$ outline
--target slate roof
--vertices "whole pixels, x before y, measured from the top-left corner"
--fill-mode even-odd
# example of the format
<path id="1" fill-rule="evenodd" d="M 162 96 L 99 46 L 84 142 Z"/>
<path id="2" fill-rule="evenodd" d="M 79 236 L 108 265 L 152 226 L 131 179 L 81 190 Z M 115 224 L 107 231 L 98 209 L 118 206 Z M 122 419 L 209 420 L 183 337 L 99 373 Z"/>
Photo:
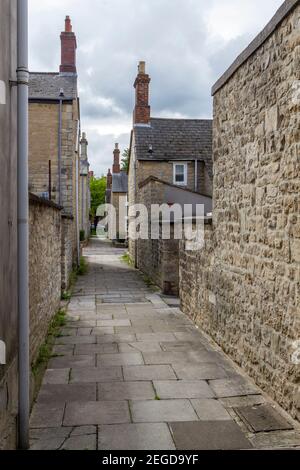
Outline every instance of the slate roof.
<path id="1" fill-rule="evenodd" d="M 143 160 L 152 161 L 163 160 L 167 161 L 174 160 L 193 160 L 197 159 L 205 162 L 209 173 L 212 177 L 212 120 L 176 119 L 169 119 L 151 118 L 151 124 L 149 127 L 139 126 L 134 127 L 135 138 L 136 154 L 138 160 Z M 152 153 L 148 152 L 150 144 L 152 147 Z"/>
<path id="2" fill-rule="evenodd" d="M 29 99 L 41 99 L 45 98 L 52 99 L 57 99 L 59 96 L 61 88 L 64 90 L 64 98 L 75 99 L 77 98 L 77 75 L 72 74 L 68 75 L 67 74 L 51 73 L 39 73 L 33 72 L 30 73 L 29 86 Z"/>
<path id="3" fill-rule="evenodd" d="M 112 176 L 112 192 L 115 193 L 127 193 L 128 191 L 128 176 L 125 172 L 121 171 L 120 173 L 114 173 Z"/>

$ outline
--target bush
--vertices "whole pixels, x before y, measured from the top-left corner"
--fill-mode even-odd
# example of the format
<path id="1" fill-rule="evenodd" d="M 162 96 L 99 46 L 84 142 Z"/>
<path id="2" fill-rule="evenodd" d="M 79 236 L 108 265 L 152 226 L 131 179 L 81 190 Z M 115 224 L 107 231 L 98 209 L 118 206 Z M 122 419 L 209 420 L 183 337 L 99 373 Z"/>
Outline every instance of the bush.
<path id="1" fill-rule="evenodd" d="M 85 241 L 85 231 L 84 230 L 80 230 L 80 240 L 81 242 Z"/>

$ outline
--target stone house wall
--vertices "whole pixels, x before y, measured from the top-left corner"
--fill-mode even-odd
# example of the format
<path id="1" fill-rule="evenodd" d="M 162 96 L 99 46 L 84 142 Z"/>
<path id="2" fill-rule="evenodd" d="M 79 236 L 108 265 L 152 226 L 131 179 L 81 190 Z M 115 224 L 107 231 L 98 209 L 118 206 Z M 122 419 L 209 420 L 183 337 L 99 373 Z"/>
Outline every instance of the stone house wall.
<path id="1" fill-rule="evenodd" d="M 31 195 L 30 200 L 30 213 L 29 217 L 30 225 L 30 245 L 29 270 L 30 276 L 29 281 L 30 303 L 30 354 L 31 364 L 35 361 L 40 347 L 43 343 L 51 320 L 60 307 L 61 289 L 61 209 L 49 202 L 41 199 L 35 196 Z"/>
<path id="2" fill-rule="evenodd" d="M 300 419 L 299 367 L 293 359 L 295 343 L 300 337 L 300 203 L 299 199 L 300 189 L 300 96 L 296 93 L 300 78 L 300 1 L 286 1 L 268 27 L 252 44 L 214 87 L 214 121 L 213 144 L 214 168 L 214 204 L 212 229 L 206 229 L 207 246 L 200 252 L 185 252 L 182 244 L 180 252 L 180 294 L 183 310 L 225 350 L 254 380 L 295 418 Z"/>
<path id="3" fill-rule="evenodd" d="M 129 205 L 137 204 L 141 201 L 139 186 L 143 181 L 152 176 L 167 182 L 173 184 L 173 162 L 161 161 L 144 161 L 136 159 L 135 150 L 135 146 L 134 131 L 133 133 L 131 147 L 130 164 L 128 178 L 128 197 Z M 212 196 L 212 183 L 205 166 L 204 162 L 198 161 L 197 166 L 197 171 L 198 175 L 197 180 L 197 192 L 208 196 Z M 195 190 L 195 162 L 187 162 L 188 168 L 188 184 L 186 188 L 192 191 Z M 136 262 L 136 242 L 133 240 L 129 240 L 129 253 L 133 261 Z"/>
<path id="4" fill-rule="evenodd" d="M 162 240 L 162 225 L 160 222 L 159 227 L 159 239 L 155 240 L 151 239 L 151 228 L 150 223 L 148 229 L 148 240 L 136 240 L 137 249 L 136 254 L 136 261 L 137 267 L 149 277 L 156 285 L 160 287 L 165 294 L 178 295 L 179 263 L 179 241 L 173 239 L 174 235 L 174 228 L 171 224 L 170 233 L 171 236 L 169 240 Z M 151 204 L 162 204 L 164 200 L 164 184 L 153 180 L 139 188 L 139 199 L 147 208 L 150 215 Z"/>
<path id="5" fill-rule="evenodd" d="M 30 99 L 29 106 L 29 190 L 40 197 L 44 193 L 48 193 L 49 185 L 49 160 L 51 160 L 51 191 L 52 201 L 59 204 L 59 196 L 58 163 L 58 137 L 59 115 L 59 102 L 53 101 Z M 78 105 L 77 100 L 69 101 L 65 100 L 62 105 L 62 127 L 61 168 L 62 166 L 61 179 L 62 205 L 65 213 L 73 217 L 73 232 L 71 235 L 73 255 L 73 262 L 77 257 L 77 236 L 76 213 L 76 167 L 77 171 L 78 180 L 77 184 L 79 189 L 80 170 L 79 166 L 77 134 L 78 118 Z M 79 197 L 79 207 L 81 202 Z"/>
<path id="6" fill-rule="evenodd" d="M 6 364 L 0 364 L 0 450 L 15 448 L 17 437 L 17 424 L 16 419 L 18 408 L 18 389 L 17 385 L 18 369 L 18 335 L 17 282 L 17 151 L 17 88 L 10 86 L 9 81 L 12 79 L 16 80 L 17 56 L 17 0 L 1 0 L 0 31 L 0 140 L 0 200 L 1 222 L 0 253 L 0 339 L 6 346 Z"/>

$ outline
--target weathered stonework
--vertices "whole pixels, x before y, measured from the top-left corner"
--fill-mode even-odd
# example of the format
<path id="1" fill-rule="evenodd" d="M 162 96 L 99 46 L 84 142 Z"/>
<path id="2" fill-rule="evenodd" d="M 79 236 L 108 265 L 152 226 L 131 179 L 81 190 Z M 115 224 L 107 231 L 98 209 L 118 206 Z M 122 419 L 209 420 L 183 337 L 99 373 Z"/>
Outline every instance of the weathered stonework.
<path id="1" fill-rule="evenodd" d="M 31 195 L 30 202 L 30 256 L 29 271 L 30 275 L 29 280 L 30 302 L 30 353 L 31 363 L 35 360 L 41 345 L 44 341 L 51 319 L 59 309 L 61 294 L 61 210 L 53 205 Z"/>
<path id="2" fill-rule="evenodd" d="M 174 239 L 174 225 L 172 224 L 170 228 L 170 239 L 164 240 L 162 236 L 163 225 L 159 223 L 159 239 L 151 239 L 151 228 L 150 223 L 148 229 L 148 240 L 136 240 L 137 249 L 136 256 L 136 262 L 139 269 L 143 272 L 158 286 L 162 289 L 163 293 L 171 295 L 178 295 L 179 265 L 179 241 Z M 139 191 L 139 196 L 140 200 L 145 206 L 150 214 L 152 204 L 162 204 L 164 195 L 164 185 L 157 181 L 153 180 L 147 184 L 142 186 Z"/>
<path id="3" fill-rule="evenodd" d="M 300 2 L 285 2 L 284 7 L 289 7 L 289 14 L 282 19 L 268 38 L 230 75 L 214 89 L 214 195 L 213 228 L 206 228 L 207 246 L 200 252 L 185 252 L 182 244 L 180 254 L 180 293 L 183 310 L 225 350 L 259 385 L 296 418 L 300 420 L 299 395 L 299 365 L 294 362 L 295 341 L 300 339 L 300 218 L 299 214 L 300 204 L 300 101 L 295 94 L 295 85 L 300 79 L 299 55 L 300 45 Z"/>

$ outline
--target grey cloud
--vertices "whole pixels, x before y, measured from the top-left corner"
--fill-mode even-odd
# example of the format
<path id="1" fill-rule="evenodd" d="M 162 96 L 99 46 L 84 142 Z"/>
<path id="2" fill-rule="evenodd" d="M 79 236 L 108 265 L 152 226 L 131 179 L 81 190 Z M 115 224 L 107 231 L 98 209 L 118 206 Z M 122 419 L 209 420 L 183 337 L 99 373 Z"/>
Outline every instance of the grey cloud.
<path id="1" fill-rule="evenodd" d="M 242 36 L 232 41 L 225 41 L 220 38 L 211 38 L 205 21 L 206 15 L 213 3 L 205 0 L 87 0 L 32 1 L 30 28 L 31 65 L 34 69 L 44 71 L 58 70 L 60 55 L 60 45 L 59 36 L 62 29 L 65 15 L 70 14 L 78 42 L 78 68 L 80 85 L 83 90 L 81 94 L 81 104 L 82 126 L 88 130 L 104 127 L 107 131 L 106 136 L 93 131 L 89 133 L 91 163 L 97 173 L 105 172 L 112 160 L 112 151 L 115 140 L 119 140 L 128 146 L 130 137 L 131 119 L 134 103 L 134 92 L 133 85 L 139 60 L 145 60 L 152 80 L 150 95 L 153 116 L 182 116 L 194 118 L 209 118 L 212 114 L 211 88 L 213 84 L 258 31 L 268 18 L 263 18 L 255 31 L 248 31 Z M 265 0 L 265 14 L 272 15 L 278 5 L 278 0 Z M 214 0 L 213 4 L 223 4 L 223 0 Z M 243 10 L 243 1 L 239 9 Z M 118 131 L 124 134 L 118 137 Z"/>

